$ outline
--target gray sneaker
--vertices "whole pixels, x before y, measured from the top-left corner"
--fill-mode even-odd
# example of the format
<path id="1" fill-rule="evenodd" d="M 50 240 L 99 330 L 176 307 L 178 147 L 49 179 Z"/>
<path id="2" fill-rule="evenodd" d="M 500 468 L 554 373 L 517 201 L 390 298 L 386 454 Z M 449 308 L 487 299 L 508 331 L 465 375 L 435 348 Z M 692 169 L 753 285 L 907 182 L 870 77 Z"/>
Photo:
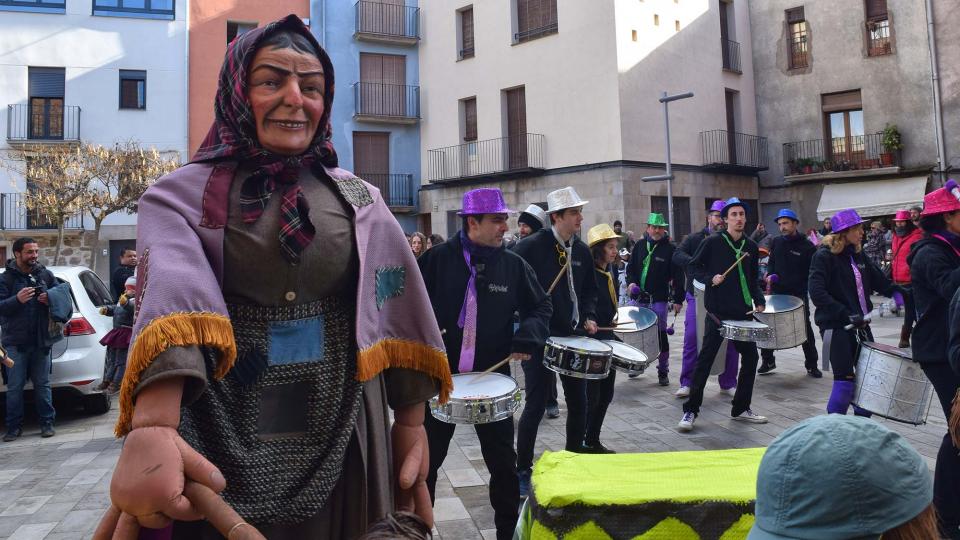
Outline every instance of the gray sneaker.
<path id="1" fill-rule="evenodd" d="M 766 417 L 759 415 L 755 413 L 752 410 L 748 409 L 738 415 L 733 417 L 733 420 L 741 421 L 746 422 L 758 424 L 764 424 L 768 422 L 768 420 Z"/>
<path id="2" fill-rule="evenodd" d="M 692 430 L 694 426 L 694 423 L 696 418 L 696 414 L 691 412 L 685 412 L 682 417 L 682 418 L 678 424 L 678 430 L 684 432 L 688 432 Z"/>
<path id="3" fill-rule="evenodd" d="M 19 439 L 22 434 L 22 429 L 18 428 L 18 429 L 7 431 L 2 440 L 5 442 L 11 442 Z"/>
<path id="4" fill-rule="evenodd" d="M 55 431 L 52 425 L 45 425 L 41 427 L 41 438 L 49 438 L 55 436 Z"/>

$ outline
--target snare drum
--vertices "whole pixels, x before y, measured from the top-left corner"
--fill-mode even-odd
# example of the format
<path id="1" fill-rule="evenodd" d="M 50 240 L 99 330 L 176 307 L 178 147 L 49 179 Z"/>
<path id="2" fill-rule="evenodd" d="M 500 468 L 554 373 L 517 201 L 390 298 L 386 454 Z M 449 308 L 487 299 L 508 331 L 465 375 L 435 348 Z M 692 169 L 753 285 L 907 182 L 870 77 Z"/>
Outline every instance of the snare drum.
<path id="1" fill-rule="evenodd" d="M 911 349 L 901 349 L 873 342 L 862 342 L 856 368 L 856 388 L 853 401 L 854 404 L 876 415 L 892 420 L 915 425 L 925 424 L 933 397 L 934 389 L 917 362 L 912 361 Z"/>
<path id="2" fill-rule="evenodd" d="M 649 358 L 656 358 L 660 353 L 660 343 L 657 313 L 647 308 L 639 307 L 622 307 L 618 309 L 617 322 L 615 333 L 625 343 L 641 351 Z"/>
<path id="3" fill-rule="evenodd" d="M 591 379 L 602 379 L 608 376 L 612 361 L 612 350 L 610 346 L 601 341 L 587 337 L 572 336 L 568 337 L 552 337 L 548 338 L 545 345 L 543 362 L 546 367 L 558 373 L 576 378 Z"/>
<path id="4" fill-rule="evenodd" d="M 642 374 L 646 368 L 653 360 L 641 351 L 631 346 L 621 342 L 613 340 L 605 340 L 602 342 L 612 347 L 612 369 L 629 374 Z"/>
<path id="5" fill-rule="evenodd" d="M 521 404 L 521 393 L 516 381 L 510 377 L 499 373 L 471 373 L 452 374 L 453 389 L 447 403 L 440 405 L 437 395 L 430 400 L 430 409 L 433 416 L 440 421 L 455 424 L 482 424 L 495 422 L 512 417 Z"/>
<path id="6" fill-rule="evenodd" d="M 756 342 L 766 341 L 773 338 L 773 332 L 771 328 L 765 324 L 754 320 L 724 320 L 719 330 L 721 335 L 725 338 L 735 341 Z"/>
<path id="7" fill-rule="evenodd" d="M 789 349 L 803 344 L 807 340 L 806 329 L 806 316 L 802 299 L 787 295 L 767 295 L 765 310 L 754 314 L 759 321 L 770 326 L 773 332 L 773 338 L 768 341 L 759 342 L 758 346 L 765 349 Z"/>

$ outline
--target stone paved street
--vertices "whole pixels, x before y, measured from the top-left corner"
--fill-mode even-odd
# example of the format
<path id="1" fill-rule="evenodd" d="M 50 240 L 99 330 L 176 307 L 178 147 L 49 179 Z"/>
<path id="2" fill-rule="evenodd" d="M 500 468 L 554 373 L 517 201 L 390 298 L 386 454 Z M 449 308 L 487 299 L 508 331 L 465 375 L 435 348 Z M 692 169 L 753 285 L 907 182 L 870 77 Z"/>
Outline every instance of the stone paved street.
<path id="1" fill-rule="evenodd" d="M 674 429 L 681 414 L 681 400 L 674 398 L 679 369 L 683 316 L 677 319 L 677 332 L 671 339 L 671 387 L 658 387 L 655 372 L 632 380 L 618 375 L 616 390 L 601 437 L 606 445 L 620 452 L 660 452 L 765 446 L 786 428 L 800 420 L 823 413 L 832 382 L 829 374 L 819 381 L 805 376 L 800 348 L 778 353 L 776 373 L 758 377 L 753 400 L 753 410 L 770 418 L 769 425 L 746 425 L 729 420 L 729 398 L 719 394 L 715 376 L 708 385 L 703 411 L 692 434 L 680 434 Z M 109 478 L 120 450 L 120 442 L 112 438 L 112 426 L 117 414 L 115 409 L 106 415 L 95 417 L 59 412 L 56 438 L 41 440 L 35 418 L 28 420 L 24 437 L 13 443 L 0 444 L 0 538 L 53 540 L 88 538 L 108 503 Z M 488 503 L 486 483 L 489 478 L 473 429 L 459 425 L 438 482 L 435 513 L 439 535 L 443 540 L 493 538 L 493 513 Z M 932 467 L 946 423 L 939 406 L 933 406 L 928 424 L 919 428 L 888 421 L 884 423 L 904 435 Z M 555 420 L 545 419 L 539 431 L 537 451 L 563 449 L 564 415 Z M 878 341 L 896 345 L 902 318 L 875 317 L 873 327 Z"/>

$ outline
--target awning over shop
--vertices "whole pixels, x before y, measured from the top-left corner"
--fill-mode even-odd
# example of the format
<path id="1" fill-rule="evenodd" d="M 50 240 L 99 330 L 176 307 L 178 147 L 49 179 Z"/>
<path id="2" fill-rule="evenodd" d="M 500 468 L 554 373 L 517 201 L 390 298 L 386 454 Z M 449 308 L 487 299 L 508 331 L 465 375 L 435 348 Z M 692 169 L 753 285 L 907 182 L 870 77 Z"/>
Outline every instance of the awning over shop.
<path id="1" fill-rule="evenodd" d="M 902 178 L 834 184 L 825 185 L 817 209 L 818 220 L 822 220 L 833 215 L 840 210 L 853 207 L 862 217 L 874 217 L 894 214 L 898 210 L 920 205 L 923 199 L 928 179 L 924 177 Z"/>

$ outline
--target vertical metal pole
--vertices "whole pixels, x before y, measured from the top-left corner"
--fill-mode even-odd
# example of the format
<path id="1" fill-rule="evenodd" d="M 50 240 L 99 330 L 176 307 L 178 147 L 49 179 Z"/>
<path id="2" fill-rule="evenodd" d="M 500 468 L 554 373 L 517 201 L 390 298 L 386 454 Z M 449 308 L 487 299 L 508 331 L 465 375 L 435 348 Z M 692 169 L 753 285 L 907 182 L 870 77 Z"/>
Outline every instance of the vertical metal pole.
<path id="1" fill-rule="evenodd" d="M 666 164 L 668 216 L 669 234 L 675 238 L 673 203 L 672 190 L 672 170 L 671 155 L 670 138 L 668 101 L 663 102 L 664 109 L 665 129 L 666 151 Z M 667 93 L 663 91 L 663 98 L 667 98 Z"/>

